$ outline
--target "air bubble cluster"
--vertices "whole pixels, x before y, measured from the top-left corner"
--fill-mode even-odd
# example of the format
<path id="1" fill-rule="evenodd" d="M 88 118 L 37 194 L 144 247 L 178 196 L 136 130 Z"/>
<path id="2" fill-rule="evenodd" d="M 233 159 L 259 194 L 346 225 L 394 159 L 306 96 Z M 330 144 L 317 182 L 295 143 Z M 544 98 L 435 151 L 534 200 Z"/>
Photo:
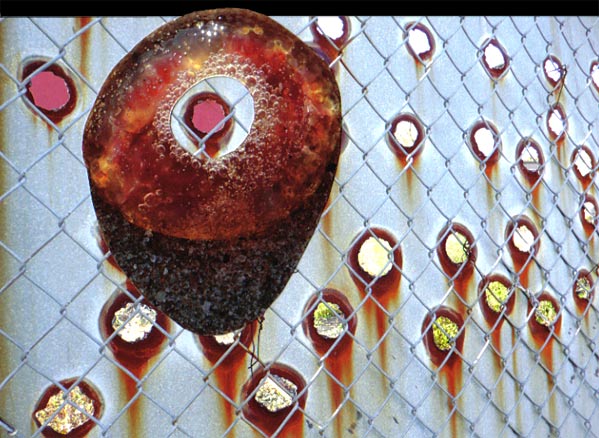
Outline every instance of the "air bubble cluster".
<path id="1" fill-rule="evenodd" d="M 128 221 L 141 228 L 174 237 L 205 240 L 228 239 L 268 232 L 271 227 L 305 205 L 337 162 L 341 133 L 341 112 L 339 91 L 332 71 L 311 49 L 280 25 L 267 17 L 245 10 L 214 10 L 191 14 L 168 23 L 147 37 L 114 68 L 99 94 L 84 133 L 84 154 L 94 192 L 106 202 L 119 209 Z M 213 77 L 225 77 L 237 80 L 247 88 L 254 102 L 254 121 L 246 138 L 236 150 L 214 159 L 193 156 L 177 140 L 171 127 L 175 105 L 196 84 Z"/>

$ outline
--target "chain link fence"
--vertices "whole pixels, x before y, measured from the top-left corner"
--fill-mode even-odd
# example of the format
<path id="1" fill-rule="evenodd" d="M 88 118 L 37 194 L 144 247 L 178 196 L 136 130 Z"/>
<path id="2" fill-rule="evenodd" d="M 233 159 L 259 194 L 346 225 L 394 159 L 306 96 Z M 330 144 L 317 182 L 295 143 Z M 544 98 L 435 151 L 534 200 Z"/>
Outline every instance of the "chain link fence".
<path id="1" fill-rule="evenodd" d="M 99 330 L 100 310 L 116 291 L 128 293 L 124 277 L 100 249 L 81 149 L 81 134 L 95 96 L 111 69 L 140 39 L 170 18 L 106 18 L 19 18 L 1 19 L 0 176 L 0 430 L 8 436 L 42 436 L 31 415 L 45 388 L 69 378 L 92 383 L 101 395 L 103 410 L 89 436 L 260 436 L 265 435 L 241 413 L 250 401 L 240 398 L 241 386 L 252 376 L 258 362 L 288 364 L 306 380 L 302 427 L 304 436 L 597 436 L 599 396 L 598 314 L 595 300 L 576 300 L 579 270 L 587 269 L 590 286 L 596 280 L 596 232 L 585 221 L 585 209 L 595 219 L 587 204 L 595 195 L 599 84 L 599 25 L 597 17 L 351 17 L 351 36 L 333 61 L 342 95 L 345 144 L 329 204 L 299 266 L 282 295 L 265 314 L 252 343 L 237 341 L 227 354 L 239 347 L 247 351 L 239 370 L 223 372 L 228 354 L 213 362 L 206 357 L 197 338 L 172 323 L 170 329 L 155 326 L 166 338 L 164 348 L 139 372 L 116 360 Z M 343 360 L 317 352 L 301 325 L 314 309 L 305 310 L 307 301 L 327 288 L 337 289 L 348 299 L 358 324 L 354 332 L 344 327 L 353 347 Z M 56 124 L 25 97 L 30 79 L 21 77 L 22 66 L 33 57 L 44 60 L 43 66 L 60 65 L 76 82 L 78 99 L 74 112 Z M 359 266 L 351 265 L 351 247 L 361 237 L 381 237 L 380 229 L 390 233 L 391 246 L 403 256 L 394 258 L 392 270 L 402 275 L 391 294 L 377 294 L 375 282 L 361 283 Z M 451 342 L 451 359 L 435 364 L 425 344 L 435 325 L 425 319 L 443 304 L 463 317 L 461 349 L 447 326 L 440 326 Z M 471 235 L 464 254 L 478 253 L 471 275 L 447 273 L 442 261 L 448 235 L 441 231 L 451 223 L 463 225 Z M 514 307 L 495 323 L 485 319 L 483 279 L 493 273 L 509 278 Z M 526 270 L 511 258 L 508 226 L 518 215 L 527 215 L 538 232 L 532 244 L 540 244 Z M 417 154 L 397 155 L 392 149 L 397 114 L 413 114 L 422 124 L 423 140 Z M 477 158 L 469 146 L 472 126 L 483 119 L 493 123 L 501 143 L 495 164 Z M 544 158 L 538 182 L 525 179 L 516 145 L 528 137 L 537 143 Z M 407 48 L 410 22 L 425 26 L 436 44 L 431 60 L 416 61 Z M 557 323 L 541 341 L 533 334 L 543 290 L 555 298 Z M 495 56 L 483 49 L 490 38 L 501 43 L 510 64 L 502 78 L 492 79 L 483 66 Z M 316 17 L 279 17 L 275 18 L 305 41 L 313 40 L 310 28 Z M 559 72 L 559 84 L 552 86 L 544 63 L 553 54 L 562 63 L 547 64 Z M 575 155 L 584 144 L 590 164 L 585 175 Z M 564 112 L 557 129 L 549 121 L 557 103 Z"/>

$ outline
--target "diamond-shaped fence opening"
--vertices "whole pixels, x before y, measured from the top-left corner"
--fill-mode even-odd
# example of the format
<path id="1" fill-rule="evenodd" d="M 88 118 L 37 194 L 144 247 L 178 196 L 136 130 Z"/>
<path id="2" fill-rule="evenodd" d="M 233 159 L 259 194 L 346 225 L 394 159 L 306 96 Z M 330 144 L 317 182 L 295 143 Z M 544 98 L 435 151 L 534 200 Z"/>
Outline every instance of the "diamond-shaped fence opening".
<path id="1" fill-rule="evenodd" d="M 51 428 L 59 414 L 34 418 L 40 403 L 66 389 L 55 407 L 90 426 L 90 436 L 326 436 L 598 436 L 599 314 L 594 290 L 597 279 L 597 163 L 599 159 L 599 20 L 595 17 L 327 17 L 275 17 L 328 59 L 339 83 L 343 106 L 343 149 L 329 203 L 297 269 L 283 293 L 259 321 L 225 337 L 201 339 L 151 308 L 114 262 L 98 231 L 81 152 L 82 131 L 96 95 L 113 66 L 144 36 L 171 18 L 6 18 L 0 21 L 0 353 L 0 428 L 10 436 L 43 436 L 42 423 Z M 241 81 L 233 91 L 217 74 L 190 94 L 205 93 L 193 106 L 177 102 L 167 121 L 184 149 L 202 159 L 216 159 L 234 149 L 219 150 L 228 140 L 240 144 L 261 112 Z M 68 101 L 54 111 L 33 91 L 35 75 L 50 71 L 51 81 L 64 74 Z M 220 106 L 223 118 L 207 127 L 197 117 L 203 106 Z M 98 400 L 74 399 L 74 385 L 99 392 Z M 268 412 L 268 396 L 287 406 L 277 413 Z"/>

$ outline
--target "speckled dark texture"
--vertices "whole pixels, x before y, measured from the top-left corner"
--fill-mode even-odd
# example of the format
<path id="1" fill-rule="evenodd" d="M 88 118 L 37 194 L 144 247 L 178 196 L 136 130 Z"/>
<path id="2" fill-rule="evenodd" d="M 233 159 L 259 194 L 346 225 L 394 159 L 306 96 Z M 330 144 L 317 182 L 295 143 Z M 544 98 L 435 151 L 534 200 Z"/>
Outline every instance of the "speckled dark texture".
<path id="1" fill-rule="evenodd" d="M 208 241 L 180 239 L 146 231 L 127 222 L 119 211 L 102 200 L 92 188 L 92 197 L 99 223 L 105 239 L 119 265 L 147 299 L 183 327 L 201 335 L 218 334 L 238 329 L 262 315 L 283 290 L 298 263 L 313 233 L 328 198 L 337 165 L 332 163 L 328 167 L 323 182 L 304 208 L 297 210 L 267 233 L 259 236 L 228 241 Z"/>
<path id="2" fill-rule="evenodd" d="M 341 130 L 341 106 L 338 86 L 328 65 L 292 33 L 266 16 L 239 9 L 218 9 L 190 14 L 164 25 L 143 40 L 117 64 L 102 87 L 87 122 L 83 138 L 83 154 L 89 173 L 93 200 L 102 233 L 119 266 L 149 301 L 185 328 L 202 335 L 219 334 L 238 329 L 262 315 L 283 290 L 301 257 L 327 201 L 339 157 Z M 231 67 L 236 63 L 256 74 L 250 87 L 256 111 L 263 110 L 261 118 L 256 117 L 246 139 L 236 150 L 211 162 L 194 158 L 179 146 L 164 118 L 189 86 L 179 78 L 194 72 L 194 82 L 212 75 L 223 62 L 223 72 L 244 83 L 246 77 Z M 219 31 L 205 40 L 199 29 L 206 23 L 219 23 Z M 201 64 L 198 71 L 191 69 L 183 59 Z"/>

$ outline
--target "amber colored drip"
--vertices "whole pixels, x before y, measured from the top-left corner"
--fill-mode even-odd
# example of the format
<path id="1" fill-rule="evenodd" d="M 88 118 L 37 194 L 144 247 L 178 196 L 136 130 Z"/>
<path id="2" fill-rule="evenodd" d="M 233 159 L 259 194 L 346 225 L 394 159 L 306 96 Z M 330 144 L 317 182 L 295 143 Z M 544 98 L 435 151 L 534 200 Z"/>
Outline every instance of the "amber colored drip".
<path id="1" fill-rule="evenodd" d="M 368 300 L 365 305 L 365 309 L 369 323 L 369 327 L 375 326 L 376 333 L 375 339 L 378 341 L 384 337 L 387 326 L 387 316 L 383 310 L 372 300 Z M 383 340 L 377 348 L 382 368 L 387 370 L 387 341 Z M 378 299 L 379 303 L 386 309 L 388 309 L 388 300 L 384 300 Z M 386 383 L 386 379 L 383 377 L 383 387 Z"/>
<path id="2" fill-rule="evenodd" d="M 501 323 L 491 332 L 491 342 L 496 352 L 494 355 L 494 360 L 497 371 L 501 371 L 502 367 L 501 360 L 502 360 L 501 349 Z"/>
<path id="3" fill-rule="evenodd" d="M 349 386 L 353 380 L 352 359 L 352 355 L 353 345 L 350 343 L 347 348 L 343 349 L 335 356 L 328 357 L 325 361 L 326 366 L 333 376 L 345 386 Z M 342 406 L 343 398 L 343 388 L 330 378 L 329 380 L 329 387 L 331 395 L 331 403 L 332 401 L 331 411 L 334 412 L 338 407 Z M 343 422 L 344 418 L 344 411 L 340 410 L 335 419 L 335 429 L 334 436 L 342 438 L 344 434 Z"/>
<path id="4" fill-rule="evenodd" d="M 502 363 L 501 346 L 501 324 L 497 324 L 499 325 L 491 332 L 491 343 L 495 350 L 493 353 L 493 359 L 495 371 L 495 377 L 497 378 L 500 376 L 503 369 Z M 497 404 L 502 407 L 504 407 L 504 403 L 505 401 L 503 379 L 498 381 L 494 389 L 495 394 L 497 399 Z"/>
<path id="5" fill-rule="evenodd" d="M 529 287 L 529 276 L 531 267 L 531 263 L 528 263 L 523 269 L 521 267 L 517 267 L 516 270 L 522 269 L 521 274 L 519 275 L 519 279 L 520 283 L 524 288 L 528 289 Z"/>
<path id="6" fill-rule="evenodd" d="M 457 406 L 458 403 L 456 397 L 462 387 L 462 365 L 460 360 L 453 361 L 449 361 L 439 372 L 445 381 L 447 388 L 447 390 L 451 396 L 447 398 L 448 416 L 454 408 L 454 400 Z M 451 437 L 459 437 L 458 428 L 458 411 L 456 405 L 456 410 L 451 414 L 450 423 Z"/>
<path id="7" fill-rule="evenodd" d="M 127 413 L 129 420 L 129 438 L 144 436 L 141 433 L 140 426 L 142 425 L 141 410 L 141 398 L 139 398 L 129 406 Z M 137 386 L 137 382 L 124 372 L 120 371 L 120 375 L 121 381 L 124 388 L 125 399 L 125 403 L 134 398 L 138 391 Z M 138 380 L 144 376 L 147 370 L 147 363 L 135 366 L 131 366 L 129 370 L 136 378 Z"/>
<path id="8" fill-rule="evenodd" d="M 495 183 L 495 178 L 497 174 L 497 162 L 487 162 L 484 171 L 489 181 Z M 494 194 L 496 192 L 490 184 L 487 185 L 488 193 Z"/>
<path id="9" fill-rule="evenodd" d="M 205 357 L 213 364 L 217 363 L 225 353 L 227 356 L 214 371 L 215 378 L 220 389 L 228 398 L 234 402 L 236 401 L 239 390 L 241 378 L 244 377 L 245 359 L 248 350 L 249 350 L 258 327 L 257 320 L 244 327 L 240 335 L 238 344 L 231 346 L 222 345 L 217 342 L 213 336 L 197 336 L 196 338 Z M 226 399 L 222 397 L 223 418 L 226 430 L 234 421 L 235 413 L 233 404 Z M 233 437 L 233 430 L 231 430 L 227 436 Z"/>
<path id="10" fill-rule="evenodd" d="M 225 361 L 215 370 L 215 377 L 219 387 L 227 397 L 233 401 L 236 401 L 241 379 L 243 377 L 245 368 L 245 360 L 238 360 L 224 367 Z M 223 418 L 226 430 L 233 422 L 235 417 L 235 408 L 231 402 L 223 398 L 222 400 L 223 414 Z M 234 437 L 234 428 L 227 435 L 227 437 L 232 438 Z"/>
<path id="11" fill-rule="evenodd" d="M 389 309 L 390 301 L 389 297 L 377 297 L 378 304 L 371 299 L 367 300 L 364 306 L 364 309 L 366 317 L 366 322 L 369 332 L 369 337 L 374 339 L 377 342 L 384 337 L 386 331 L 388 318 L 385 312 L 379 307 L 382 306 L 386 309 Z M 387 340 L 383 340 L 379 345 L 377 349 L 380 361 L 380 365 L 383 369 L 387 369 L 387 363 L 388 359 L 387 350 Z M 386 385 L 386 378 L 382 377 L 382 384 L 384 388 Z"/>
<path id="12" fill-rule="evenodd" d="M 413 167 L 416 163 L 412 161 L 408 168 L 408 164 L 407 159 L 404 157 L 400 159 L 400 161 L 405 171 L 406 180 L 408 192 L 408 195 L 411 201 L 413 198 L 414 192 L 414 188 L 413 179 L 414 181 Z"/>
<path id="13" fill-rule="evenodd" d="M 519 403 L 515 410 L 516 418 L 516 430 L 521 429 L 522 421 L 522 413 L 521 406 Z M 515 376 L 518 377 L 518 360 L 517 349 L 514 349 L 512 354 L 513 370 Z M 520 389 L 516 380 L 514 378 L 514 399 L 517 400 L 520 395 Z M 511 336 L 512 346 L 515 346 L 517 341 L 516 336 L 516 331 L 514 327 L 510 325 L 511 332 Z"/>
<path id="14" fill-rule="evenodd" d="M 334 207 L 330 209 L 331 201 L 338 192 L 335 189 L 335 183 L 324 210 L 326 213 L 321 218 L 321 223 L 322 231 L 328 239 L 335 243 L 334 234 Z M 324 237 L 322 237 L 322 253 L 325 272 L 327 276 L 334 271 L 336 264 L 334 260 L 336 252 L 330 242 Z"/>
<path id="15" fill-rule="evenodd" d="M 531 192 L 533 205 L 536 209 L 540 211 L 541 209 L 541 184 L 539 183 L 533 188 Z"/>
<path id="16" fill-rule="evenodd" d="M 91 28 L 79 35 L 80 45 L 80 62 L 79 66 L 80 70 L 84 77 L 88 78 L 88 73 L 87 69 L 88 65 L 88 58 L 90 50 L 90 44 L 89 39 L 91 31 Z M 76 28 L 81 29 L 88 25 L 91 21 L 91 17 L 76 17 Z"/>
<path id="17" fill-rule="evenodd" d="M 561 138 L 556 142 L 557 146 L 558 158 L 561 165 L 567 168 L 569 166 L 568 159 L 569 158 L 567 152 L 564 142 L 564 138 Z M 563 178 L 563 172 L 560 171 L 559 174 L 560 177 Z"/>
<path id="18" fill-rule="evenodd" d="M 454 279 L 454 290 L 459 294 L 460 299 L 456 299 L 457 305 L 456 304 L 457 309 L 460 313 L 464 313 L 468 307 L 472 304 L 470 298 L 470 290 L 472 289 L 473 271 L 469 271 L 463 276 L 458 276 L 458 278 Z"/>
<path id="19" fill-rule="evenodd" d="M 425 66 L 421 63 L 416 60 L 414 60 L 415 69 L 416 75 L 417 80 L 420 81 L 422 78 L 424 74 L 425 70 Z"/>

